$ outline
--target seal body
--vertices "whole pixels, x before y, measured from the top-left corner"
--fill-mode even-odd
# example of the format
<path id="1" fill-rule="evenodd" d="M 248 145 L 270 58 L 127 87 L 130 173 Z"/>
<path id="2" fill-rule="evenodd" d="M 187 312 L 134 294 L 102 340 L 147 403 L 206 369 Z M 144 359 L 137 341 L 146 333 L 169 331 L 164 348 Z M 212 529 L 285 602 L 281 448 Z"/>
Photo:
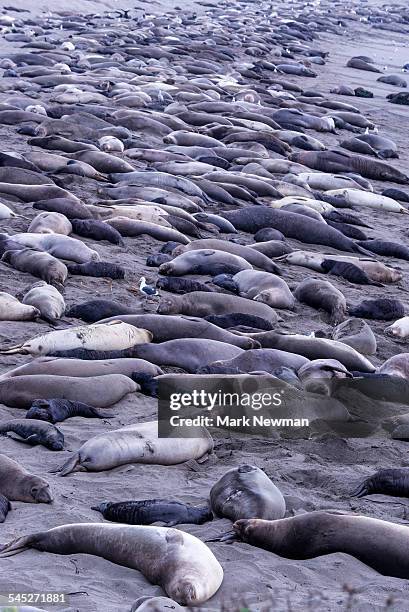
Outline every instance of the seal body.
<path id="1" fill-rule="evenodd" d="M 198 507 L 188 506 L 180 502 L 160 499 L 151 499 L 147 500 L 116 502 L 104 502 L 93 508 L 102 514 L 104 518 L 110 521 L 135 525 L 148 525 L 157 522 L 163 522 L 170 526 L 178 524 L 202 524 L 213 519 L 213 515 L 208 507 Z"/>
<path id="2" fill-rule="evenodd" d="M 30 503 L 52 503 L 52 497 L 49 484 L 45 480 L 26 471 L 20 464 L 4 455 L 0 454 L 0 493 L 11 501 L 20 501 Z"/>
<path id="3" fill-rule="evenodd" d="M 211 551 L 203 542 L 191 535 L 178 530 L 164 527 L 116 525 L 85 523 L 58 526 L 60 527 L 19 538 L 0 548 L 0 556 L 4 557 L 32 548 L 45 552 L 66 555 L 83 553 L 99 556 L 119 565 L 140 571 L 151 583 L 160 585 L 171 598 L 184 606 L 198 605 L 208 600 L 219 588 L 223 579 L 223 570 Z"/>
<path id="4" fill-rule="evenodd" d="M 217 515 L 228 518 L 233 521 L 243 518 L 261 518 L 274 520 L 284 517 L 286 508 L 284 498 L 279 490 L 260 468 L 249 465 L 242 465 L 226 472 L 213 486 L 210 492 L 211 507 Z"/>
<path id="5" fill-rule="evenodd" d="M 347 307 L 344 295 L 329 282 L 316 279 L 306 279 L 299 284 L 294 291 L 294 295 L 297 300 L 310 306 L 324 310 L 330 314 L 331 323 L 336 324 L 340 323 L 345 317 Z"/>

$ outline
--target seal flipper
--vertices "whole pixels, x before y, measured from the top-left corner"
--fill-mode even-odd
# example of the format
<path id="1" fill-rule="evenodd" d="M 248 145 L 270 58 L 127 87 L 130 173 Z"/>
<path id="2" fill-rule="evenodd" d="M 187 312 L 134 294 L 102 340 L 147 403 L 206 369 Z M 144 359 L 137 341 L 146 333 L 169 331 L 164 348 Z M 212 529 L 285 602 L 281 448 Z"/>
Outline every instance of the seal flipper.
<path id="1" fill-rule="evenodd" d="M 0 545 L 0 558 L 3 558 L 15 555 L 25 551 L 29 549 L 34 541 L 34 537 L 39 534 L 34 534 L 26 536 L 20 537 L 4 545 Z"/>
<path id="2" fill-rule="evenodd" d="M 213 277 L 212 279 L 212 283 L 223 288 L 236 294 L 237 294 L 237 287 L 233 279 L 233 275 L 229 274 L 220 274 L 218 275 Z"/>
<path id="3" fill-rule="evenodd" d="M 360 498 L 368 494 L 369 492 L 367 486 L 366 481 L 364 481 L 351 493 L 351 497 L 356 497 Z"/>
<path id="4" fill-rule="evenodd" d="M 62 477 L 67 475 L 73 472 L 80 471 L 86 471 L 86 468 L 80 465 L 80 456 L 78 452 L 71 457 L 60 467 L 49 473 L 58 473 Z"/>

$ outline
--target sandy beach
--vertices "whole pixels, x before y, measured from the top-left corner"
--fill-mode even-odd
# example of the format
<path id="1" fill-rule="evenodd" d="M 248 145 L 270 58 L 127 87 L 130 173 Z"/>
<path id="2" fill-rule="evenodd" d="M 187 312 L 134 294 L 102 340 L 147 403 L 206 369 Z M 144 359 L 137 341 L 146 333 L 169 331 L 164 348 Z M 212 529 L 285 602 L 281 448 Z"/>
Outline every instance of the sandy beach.
<path id="1" fill-rule="evenodd" d="M 65 449 L 54 453 L 41 446 L 32 447 L 7 437 L 0 437 L 0 452 L 20 462 L 29 471 L 47 479 L 55 496 L 53 505 L 12 502 L 13 509 L 0 527 L 0 544 L 22 535 L 72 523 L 104 521 L 91 507 L 100 502 L 156 498 L 173 499 L 197 506 L 206 505 L 212 485 L 230 468 L 246 463 L 260 467 L 284 494 L 288 517 L 316 510 L 334 510 L 357 513 L 409 526 L 409 499 L 378 494 L 358 499 L 349 495 L 361 480 L 382 468 L 409 467 L 408 442 L 380 438 L 339 438 L 330 434 L 311 439 L 278 439 L 216 433 L 214 458 L 194 469 L 185 464 L 170 466 L 129 464 L 104 472 L 79 472 L 63 478 L 51 472 L 92 436 L 136 422 L 154 420 L 157 416 L 157 400 L 134 392 L 112 407 L 112 420 L 73 418 L 57 425 L 65 436 Z M 224 569 L 224 581 L 217 594 L 198 609 L 209 612 L 329 612 L 349 610 L 356 612 L 402 612 L 409 607 L 409 580 L 383 576 L 349 554 L 337 553 L 303 561 L 286 559 L 245 543 L 226 544 L 218 542 L 208 544 Z M 318 74 L 315 79 L 285 75 L 285 79 L 338 101 L 353 104 L 399 147 L 399 159 L 392 160 L 393 166 L 409 174 L 408 130 L 409 107 L 390 104 L 385 95 L 400 90 L 378 81 L 379 74 L 346 68 L 346 63 L 353 55 L 369 55 L 384 72 L 400 74 L 403 64 L 409 62 L 408 24 L 406 34 L 377 28 L 363 21 L 345 19 L 337 32 L 321 31 L 311 45 L 329 53 L 325 65 L 312 65 Z M 163 594 L 161 587 L 150 584 L 140 573 L 92 555 L 56 555 L 30 550 L 14 557 L 0 559 L 0 595 L 10 592 L 59 592 L 69 594 L 69 604 L 43 609 L 77 612 L 109 612 L 128 611 L 139 596 Z M 69 275 L 63 292 L 67 308 L 90 299 L 113 299 L 131 308 L 140 305 L 148 312 L 155 312 L 159 298 L 142 298 L 137 289 L 141 276 L 154 285 L 158 269 L 146 266 L 146 257 L 159 251 L 162 243 L 146 235 L 126 239 L 124 247 L 81 237 L 84 243 L 98 251 L 102 260 L 122 265 L 127 271 L 126 279 L 118 280 Z M 114 0 L 75 0 L 71 2 L 11 0 L 0 4 L 5 14 L 28 20 L 29 13 L 17 13 L 4 7 L 28 9 L 34 21 L 46 11 L 88 14 L 136 6 L 142 12 L 159 14 L 177 7 L 180 2 L 124 3 Z M 409 262 L 377 255 L 378 260 L 403 273 L 401 282 L 380 287 L 355 285 L 337 276 L 336 284 L 350 304 L 357 304 L 365 298 L 387 297 L 400 299 L 407 306 Z M 364 207 L 355 212 L 371 229 L 362 228 L 369 237 L 407 244 L 409 234 L 408 217 Z M 306 334 L 319 330 L 329 333 L 331 328 L 324 313 L 299 303 L 293 312 L 281 310 L 283 331 Z M 1 322 L 0 327 L 0 346 L 14 345 L 52 329 L 44 322 Z M 393 355 L 407 351 L 407 345 L 385 335 L 386 321 L 369 321 L 379 346 L 371 361 L 377 367 Z M 97 181 L 73 175 L 60 175 L 61 185 L 87 204 L 96 204 L 101 198 Z M 0 263 L 0 289 L 17 295 L 37 279 Z M 0 220 L 0 231 L 13 234 L 25 231 L 37 213 L 30 204 L 10 201 L 24 218 Z M 17 133 L 18 126 L 0 125 L 1 151 L 23 154 L 29 150 L 26 135 Z M 181 525 L 177 527 L 206 541 L 232 529 L 229 520 L 217 518 L 203 525 Z M 356 135 L 341 129 L 337 134 L 306 131 L 331 148 L 338 148 L 340 141 Z M 291 289 L 308 275 L 320 276 L 303 267 L 284 265 L 285 279 Z M 345 97 L 329 93 L 339 84 L 371 90 L 374 98 Z M 26 355 L 0 355 L 0 374 L 30 360 Z M 287 239 L 291 248 L 336 254 L 337 250 Z M 0 421 L 24 417 L 23 410 L 0 405 Z M 5 40 L 0 36 L 0 56 L 17 51 L 22 43 Z M 45 89 L 32 102 L 49 104 L 53 89 Z M 182 10 L 203 12 L 207 7 L 190 1 Z M 371 180 L 376 192 L 398 185 Z M 78 320 L 63 318 L 58 327 L 82 323 Z M 241 233 L 243 245 L 252 243 L 252 234 Z M 0 90 L 0 104 L 9 98 L 10 92 Z M 380 2 L 369 0 L 364 6 L 381 6 Z M 287 3 L 278 4 L 278 14 Z M 195 275 L 195 280 L 211 280 Z"/>

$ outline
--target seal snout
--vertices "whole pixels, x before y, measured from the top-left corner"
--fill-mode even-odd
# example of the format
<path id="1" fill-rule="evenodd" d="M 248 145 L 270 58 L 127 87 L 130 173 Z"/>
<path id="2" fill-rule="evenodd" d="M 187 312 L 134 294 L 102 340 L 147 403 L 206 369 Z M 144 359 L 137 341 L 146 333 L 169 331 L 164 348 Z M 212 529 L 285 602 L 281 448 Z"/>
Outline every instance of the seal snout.
<path id="1" fill-rule="evenodd" d="M 174 591 L 170 596 L 182 605 L 188 605 L 200 603 L 202 601 L 198 594 L 193 578 L 191 581 L 189 578 L 185 578 L 179 581 L 176 585 Z"/>
<path id="2" fill-rule="evenodd" d="M 36 503 L 44 503 L 48 504 L 53 502 L 53 498 L 50 491 L 49 486 L 44 486 L 34 485 L 31 490 L 31 494 Z"/>

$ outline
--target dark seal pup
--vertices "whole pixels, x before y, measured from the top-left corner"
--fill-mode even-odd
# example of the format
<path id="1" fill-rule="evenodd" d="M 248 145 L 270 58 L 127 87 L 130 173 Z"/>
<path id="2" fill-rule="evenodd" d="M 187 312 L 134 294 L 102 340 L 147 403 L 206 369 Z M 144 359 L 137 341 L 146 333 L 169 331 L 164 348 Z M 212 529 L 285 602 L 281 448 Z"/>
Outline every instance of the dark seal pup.
<path id="1" fill-rule="evenodd" d="M 369 319 L 390 320 L 399 319 L 405 315 L 405 308 L 402 302 L 396 299 L 388 298 L 378 298 L 380 299 L 368 300 L 364 300 L 357 306 L 348 306 L 348 312 L 351 316 Z"/>
<path id="2" fill-rule="evenodd" d="M 409 497 L 409 468 L 398 468 L 394 469 L 382 469 L 363 481 L 350 496 L 362 498 L 361 497 L 372 494 L 381 494 L 402 497 Z"/>
<path id="3" fill-rule="evenodd" d="M 16 419 L 0 423 L 0 434 L 6 435 L 9 431 L 17 434 L 18 438 L 12 438 L 31 445 L 41 445 L 51 450 L 56 451 L 64 450 L 64 435 L 60 430 L 50 423 L 40 422 L 35 419 L 29 419 Z"/>
<path id="4" fill-rule="evenodd" d="M 34 419 L 48 422 L 54 424 L 73 417 L 96 418 L 113 418 L 113 416 L 87 404 L 80 402 L 57 398 L 55 399 L 41 399 L 35 400 L 26 415 L 26 419 L 34 420 Z"/>
<path id="5" fill-rule="evenodd" d="M 71 274 L 115 279 L 125 279 L 125 271 L 121 266 L 112 263 L 100 261 L 99 262 L 94 261 L 81 264 L 68 264 L 67 268 Z"/>
<path id="6" fill-rule="evenodd" d="M 115 522 L 136 525 L 149 525 L 156 522 L 162 522 L 170 527 L 179 524 L 202 524 L 213 519 L 213 515 L 208 507 L 194 507 L 175 501 L 160 499 L 152 499 L 148 500 L 128 501 L 115 503 L 111 502 L 105 502 L 91 508 L 101 513 L 105 519 Z"/>
<path id="7" fill-rule="evenodd" d="M 100 241 L 105 240 L 117 245 L 124 245 L 124 241 L 120 233 L 114 228 L 102 221 L 91 219 L 72 219 L 71 223 L 75 234 L 85 237 Z"/>

